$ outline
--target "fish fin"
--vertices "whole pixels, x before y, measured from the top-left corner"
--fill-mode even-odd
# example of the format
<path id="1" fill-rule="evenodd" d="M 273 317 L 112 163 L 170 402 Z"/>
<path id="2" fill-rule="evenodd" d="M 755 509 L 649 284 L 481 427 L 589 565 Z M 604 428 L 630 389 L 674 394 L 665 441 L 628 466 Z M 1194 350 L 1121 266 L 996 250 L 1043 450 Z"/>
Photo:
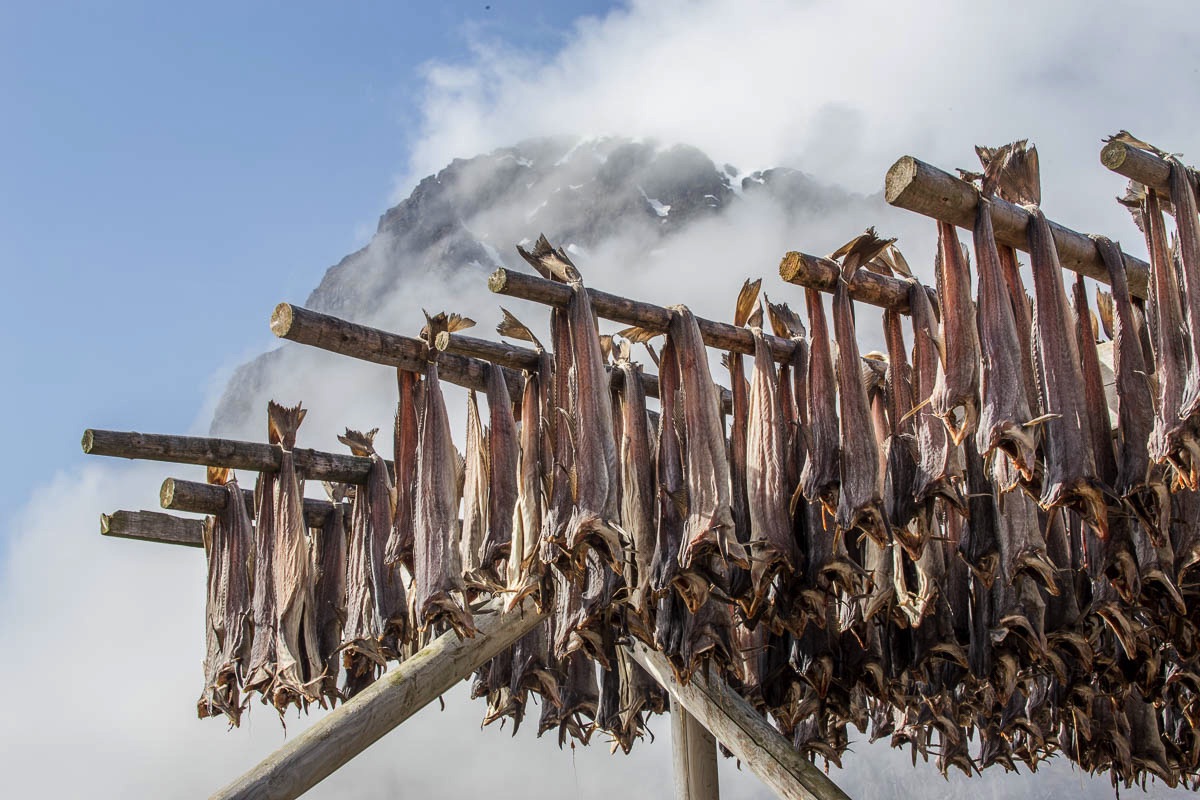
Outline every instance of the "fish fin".
<path id="1" fill-rule="evenodd" d="M 268 441 L 272 444 L 280 444 L 286 449 L 292 449 L 295 444 L 296 433 L 306 415 L 307 411 L 299 403 L 293 407 L 286 407 L 273 401 L 268 402 Z"/>
<path id="2" fill-rule="evenodd" d="M 758 304 L 746 321 L 746 324 L 751 328 L 761 331 L 763 323 L 764 313 L 762 305 Z"/>
<path id="3" fill-rule="evenodd" d="M 1114 331 L 1113 318 L 1114 310 L 1112 293 L 1102 291 L 1097 285 L 1095 292 L 1095 297 L 1097 308 L 1099 312 L 1099 321 L 1106 338 L 1111 341 L 1113 339 Z"/>
<path id="4" fill-rule="evenodd" d="M 756 304 L 761 287 L 762 278 L 754 280 L 746 279 L 739 293 L 735 306 L 734 325 L 739 328 L 745 326 Z"/>
<path id="5" fill-rule="evenodd" d="M 771 303 L 768 296 L 764 295 L 774 335 L 781 338 L 804 338 L 807 333 L 804 325 L 798 314 L 790 309 L 787 303 Z"/>
<path id="6" fill-rule="evenodd" d="M 456 313 L 451 313 L 448 318 L 446 331 L 452 333 L 470 328 L 476 325 L 474 320 Z"/>
<path id="7" fill-rule="evenodd" d="M 571 260 L 561 248 L 555 249 L 544 235 L 539 236 L 532 251 L 527 251 L 518 246 L 518 252 L 526 262 L 535 268 L 543 277 L 556 279 L 562 282 L 578 283 L 583 278 Z"/>
<path id="8" fill-rule="evenodd" d="M 233 469 L 226 467 L 208 466 L 206 472 L 206 477 L 207 483 L 215 485 L 226 485 L 233 476 Z"/>
<path id="9" fill-rule="evenodd" d="M 602 358 L 605 364 L 611 363 L 614 359 L 614 353 L 613 336 L 608 334 L 603 334 L 599 336 Z"/>
<path id="10" fill-rule="evenodd" d="M 544 351 L 544 347 L 528 327 L 507 310 L 501 307 L 503 317 L 501 322 L 497 325 L 496 330 L 499 335 L 510 338 L 531 342 L 539 353 Z"/>
<path id="11" fill-rule="evenodd" d="M 634 326 L 617 331 L 617 335 L 637 344 L 644 344 L 659 336 L 664 335 L 666 331 L 652 331 L 638 326 Z"/>
<path id="12" fill-rule="evenodd" d="M 994 188 L 996 196 L 1013 203 L 1024 205 L 1040 205 L 1040 171 L 1037 151 L 1035 146 L 1029 146 L 1027 140 L 1019 140 L 1008 145 L 995 149 L 990 160 L 984 163 L 985 169 L 984 182 L 988 189 Z M 989 183 L 988 168 L 994 170 Z M 983 154 L 979 155 L 983 162 Z"/>
<path id="13" fill-rule="evenodd" d="M 373 443 L 375 437 L 380 429 L 376 428 L 366 432 L 361 432 L 346 428 L 345 434 L 337 436 L 338 441 L 351 449 L 353 455 L 361 457 L 369 457 L 375 454 Z"/>
<path id="14" fill-rule="evenodd" d="M 829 258 L 836 260 L 842 259 L 843 271 L 843 277 L 848 279 L 859 265 L 867 263 L 887 247 L 896 241 L 895 238 L 883 239 L 877 233 L 874 227 L 870 227 L 862 234 L 855 237 L 832 253 Z"/>

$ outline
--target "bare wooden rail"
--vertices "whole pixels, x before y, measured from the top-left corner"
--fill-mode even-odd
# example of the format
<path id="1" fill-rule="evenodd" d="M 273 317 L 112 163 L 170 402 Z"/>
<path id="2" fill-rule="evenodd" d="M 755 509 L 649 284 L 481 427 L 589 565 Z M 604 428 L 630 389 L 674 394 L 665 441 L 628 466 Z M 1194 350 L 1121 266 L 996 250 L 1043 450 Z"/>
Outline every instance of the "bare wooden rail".
<path id="1" fill-rule="evenodd" d="M 538 366 L 538 355 L 535 350 L 503 342 L 497 342 L 456 333 L 440 332 L 436 338 L 435 345 L 440 351 L 468 356 L 518 370 L 536 370 Z M 659 379 L 657 375 L 643 372 L 640 379 L 646 396 L 659 398 Z M 732 409 L 732 395 L 729 389 L 718 385 L 723 410 L 729 414 Z M 613 385 L 620 387 L 624 378 L 623 371 L 609 369 L 609 375 Z"/>
<path id="2" fill-rule="evenodd" d="M 1103 166 L 1123 176 L 1137 181 L 1155 190 L 1165 197 L 1169 195 L 1169 185 L 1170 167 L 1167 161 L 1155 154 L 1120 141 L 1110 141 L 1101 149 L 1100 159 Z"/>
<path id="3" fill-rule="evenodd" d="M 280 468 L 281 448 L 267 444 L 215 438 L 87 429 L 83 434 L 82 449 L 85 454 L 260 471 L 275 471 Z M 336 454 L 302 448 L 293 450 L 296 467 L 306 478 L 346 483 L 364 483 L 371 465 L 370 459 L 348 455 Z"/>
<path id="4" fill-rule="evenodd" d="M 862 269 L 857 271 L 850 281 L 848 287 L 851 299 L 907 314 L 909 310 L 908 287 L 907 281 Z M 835 289 L 841 266 L 829 258 L 792 251 L 785 254 L 779 268 L 780 277 L 786 282 L 830 293 Z M 936 309 L 937 303 L 936 291 L 927 285 L 925 289 Z"/>
<path id="5" fill-rule="evenodd" d="M 973 228 L 980 192 L 971 184 L 911 156 L 904 156 L 889 168 L 885 181 L 885 198 L 889 204 L 968 229 Z M 1107 284 L 1108 274 L 1091 237 L 1050 221 L 1053 237 L 1062 266 Z M 1030 212 L 1020 206 L 994 198 L 992 216 L 996 239 L 1001 244 L 1028 252 L 1027 228 L 1031 217 Z M 1130 291 L 1137 297 L 1147 298 L 1149 264 L 1125 253 Z"/>
<path id="6" fill-rule="evenodd" d="M 593 289 L 587 289 L 594 311 L 600 317 L 658 333 L 667 332 L 671 312 L 667 308 L 622 297 Z M 501 268 L 490 275 L 488 285 L 492 292 L 557 307 L 566 307 L 570 300 L 572 290 L 568 285 L 532 275 Z M 729 324 L 697 317 L 696 321 L 705 344 L 719 350 L 754 354 L 754 339 L 749 330 Z M 767 334 L 766 339 L 774 358 L 779 361 L 788 361 L 795 346 L 788 340 Z"/>
<path id="7" fill-rule="evenodd" d="M 703 673 L 694 674 L 686 687 L 676 682 L 670 665 L 665 656 L 635 641 L 629 646 L 634 658 L 693 716 L 782 799 L 789 800 L 848 800 L 848 796 L 819 769 L 798 753 L 791 744 L 730 687 L 722 681 Z"/>
<path id="8" fill-rule="evenodd" d="M 478 632 L 473 638 L 460 640 L 454 632 L 445 633 L 392 669 L 348 702 L 335 709 L 238 779 L 212 796 L 214 800 L 290 800 L 303 794 L 394 728 L 532 630 L 546 616 L 536 611 L 531 600 L 527 599 L 515 611 L 501 613 L 502 601 L 493 601 L 473 616 Z"/>
<path id="9" fill-rule="evenodd" d="M 166 478 L 160 489 L 160 502 L 163 509 L 208 514 L 216 514 L 225 509 L 228 499 L 228 493 L 224 487 L 174 478 Z M 333 506 L 330 502 L 312 498 L 303 498 L 303 513 L 306 525 L 310 527 L 322 527 Z M 248 511 L 253 515 L 254 511 L 254 492 L 249 489 L 242 489 L 243 498 Z M 343 504 L 342 508 L 344 514 L 350 506 Z"/>
<path id="10" fill-rule="evenodd" d="M 101 515 L 100 531 L 102 535 L 114 537 L 193 547 L 203 547 L 203 520 L 186 518 L 159 512 L 119 510 L 113 513 Z"/>
<path id="11" fill-rule="evenodd" d="M 271 330 L 277 337 L 366 361 L 414 372 L 425 371 L 427 346 L 421 339 L 392 333 L 286 303 L 279 303 L 273 311 L 270 322 Z M 487 362 L 450 353 L 438 357 L 439 378 L 453 384 L 481 391 L 487 391 Z M 505 378 L 512 397 L 518 401 L 524 388 L 520 373 L 505 368 Z"/>

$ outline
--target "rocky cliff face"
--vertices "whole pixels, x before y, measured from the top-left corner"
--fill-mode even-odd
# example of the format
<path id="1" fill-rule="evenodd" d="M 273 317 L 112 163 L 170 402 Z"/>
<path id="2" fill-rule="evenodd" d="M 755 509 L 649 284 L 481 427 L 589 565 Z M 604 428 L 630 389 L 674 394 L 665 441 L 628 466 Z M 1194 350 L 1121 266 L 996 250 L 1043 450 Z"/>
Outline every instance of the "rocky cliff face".
<path id="1" fill-rule="evenodd" d="M 532 140 L 469 159 L 458 159 L 420 182 L 409 197 L 383 214 L 371 243 L 330 268 L 304 305 L 352 320 L 403 331 L 397 305 L 402 296 L 414 309 L 435 301 L 439 290 L 456 300 L 455 287 L 482 287 L 487 274 L 501 266 L 527 270 L 512 246 L 543 235 L 574 253 L 593 254 L 621 242 L 620 253 L 656 253 L 670 242 L 683 242 L 710 223 L 730 220 L 727 236 L 737 236 L 740 219 L 771 217 L 784 229 L 802 230 L 837 216 L 858 218 L 847 230 L 851 234 L 881 204 L 877 197 L 866 198 L 827 186 L 796 170 L 777 168 L 741 175 L 734 166 L 717 167 L 703 152 L 688 146 L 661 147 L 651 143 L 618 138 L 580 140 L 560 137 Z M 212 426 L 214 433 L 229 435 L 261 428 L 260 410 L 284 371 L 298 368 L 292 352 L 305 348 L 286 347 L 265 354 L 237 369 L 218 406 Z M 431 299 L 424 290 L 419 302 L 410 296 L 417 285 L 434 291 Z M 793 241 L 789 247 L 818 247 Z M 756 267 L 761 274 L 774 265 Z"/>

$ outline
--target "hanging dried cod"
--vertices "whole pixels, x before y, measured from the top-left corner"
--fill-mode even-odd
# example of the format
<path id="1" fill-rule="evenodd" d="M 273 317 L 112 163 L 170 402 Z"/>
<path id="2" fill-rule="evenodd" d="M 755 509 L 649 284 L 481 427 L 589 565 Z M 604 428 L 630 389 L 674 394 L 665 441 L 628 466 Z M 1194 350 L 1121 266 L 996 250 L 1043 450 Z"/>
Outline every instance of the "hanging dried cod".
<path id="1" fill-rule="evenodd" d="M 299 405 L 288 409 L 271 401 L 268 407 L 270 442 L 281 447 L 280 469 L 274 476 L 274 512 L 272 520 L 274 533 L 274 585 L 278 623 L 276 651 L 277 670 L 272 688 L 272 703 L 281 714 L 292 703 L 300 706 L 319 699 L 317 683 L 323 670 L 317 643 L 315 587 L 310 550 L 311 544 L 303 518 L 302 485 L 296 474 L 292 451 L 295 445 L 296 432 L 306 413 Z"/>
<path id="2" fill-rule="evenodd" d="M 421 376 L 415 372 L 397 369 L 398 399 L 394 430 L 395 488 L 396 493 L 393 526 L 385 547 L 385 563 L 394 570 L 401 564 L 412 574 L 414 570 L 413 551 L 413 519 L 417 489 L 416 480 L 419 433 L 418 415 L 423 404 Z"/>
<path id="3" fill-rule="evenodd" d="M 944 349 L 933 308 L 923 286 L 915 281 L 909 285 L 908 295 L 914 338 L 914 408 L 908 413 L 913 415 L 917 458 L 913 489 L 915 503 L 931 507 L 939 496 L 957 508 L 965 510 L 965 505 L 953 481 L 961 476 L 962 470 L 957 468 L 952 457 L 952 444 L 946 428 L 931 409 L 932 395 L 940 375 L 942 354 Z"/>
<path id="4" fill-rule="evenodd" d="M 204 543 L 207 559 L 205 688 L 197 704 L 198 716 L 203 718 L 223 712 L 232 726 L 238 726 L 244 705 L 239 693 L 239 682 L 250 655 L 251 637 L 251 571 L 253 559 L 253 526 L 240 488 L 231 470 L 208 467 L 208 482 L 224 488 L 227 497 L 224 508 L 217 514 L 205 520 Z"/>
<path id="5" fill-rule="evenodd" d="M 465 590 L 460 552 L 461 531 L 458 513 L 462 488 L 463 461 L 453 445 L 448 415 L 439 380 L 436 349 L 430 346 L 426 370 L 423 411 L 418 452 L 417 482 L 418 492 L 415 510 L 415 623 L 423 630 L 436 623 L 447 623 L 460 636 L 473 636 L 475 631 L 471 615 L 465 604 Z M 432 342 L 438 333 L 450 329 L 450 319 L 444 313 L 428 319 L 428 342 Z"/>
<path id="6" fill-rule="evenodd" d="M 747 488 L 747 457 L 749 410 L 749 386 L 744 373 L 744 355 L 738 352 L 729 352 L 721 358 L 729 373 L 731 384 L 731 416 L 728 455 L 731 481 L 731 516 L 733 523 L 734 537 L 745 549 L 750 541 L 752 531 Z M 734 324 L 740 328 L 746 324 L 755 306 L 762 279 L 752 281 L 747 279 L 740 290 L 735 307 Z M 735 566 L 730 572 L 730 594 L 735 597 L 748 596 L 751 577 L 747 571 Z"/>
<path id="7" fill-rule="evenodd" d="M 318 651 L 322 669 L 317 687 L 322 699 L 322 704 L 331 706 L 343 697 L 337 686 L 339 671 L 339 652 L 342 642 L 343 627 L 346 620 L 347 578 L 347 540 L 345 528 L 345 498 L 348 487 L 342 484 L 325 483 L 325 489 L 331 502 L 323 523 L 319 528 L 310 528 L 310 536 L 313 540 L 312 557 L 316 578 L 315 582 L 316 622 Z"/>
<path id="8" fill-rule="evenodd" d="M 502 367 L 491 365 L 488 371 L 487 398 L 489 407 L 490 429 L 488 444 L 489 485 L 488 490 L 488 523 L 480 557 L 481 567 L 490 578 L 494 586 L 502 586 L 513 537 L 514 518 L 519 496 L 519 466 L 520 442 L 512 407 L 512 403 Z"/>
<path id="9" fill-rule="evenodd" d="M 803 494 L 813 504 L 820 504 L 826 514 L 831 517 L 835 515 L 838 503 L 840 464 L 839 426 L 837 407 L 837 386 L 833 365 L 830 335 L 820 291 L 807 287 L 805 294 L 811 330 L 811 345 L 808 371 L 806 404 L 809 427 L 808 452 L 800 477 Z"/>
<path id="10" fill-rule="evenodd" d="M 629 340 L 625 340 L 619 345 L 617 367 L 622 376 L 619 423 L 619 445 L 621 477 L 621 526 L 629 535 L 625 574 L 629 607 L 645 631 L 649 630 L 651 611 L 652 564 L 655 544 L 654 514 L 655 504 L 654 463 L 641 367 L 630 360 Z"/>
<path id="11" fill-rule="evenodd" d="M 862 381 L 852 302 L 849 296 L 848 282 L 860 266 L 873 258 L 893 241 L 880 239 L 872 228 L 834 252 L 832 258 L 842 258 L 842 272 L 835 287 L 833 309 L 837 346 L 840 425 L 840 490 L 836 518 L 838 527 L 846 535 L 857 528 L 883 546 L 890 540 L 889 527 L 883 510 L 882 485 L 878 445 L 874 436 L 866 390 Z"/>
<path id="12" fill-rule="evenodd" d="M 467 400 L 467 425 L 465 445 L 465 458 L 460 550 L 460 557 L 464 576 L 468 583 L 483 588 L 486 584 L 480 572 L 480 557 L 489 522 L 488 511 L 488 495 L 490 476 L 488 433 L 481 423 L 475 390 L 469 390 Z"/>
<path id="13" fill-rule="evenodd" d="M 979 414 L 979 388 L 978 384 L 980 349 L 975 308 L 970 295 L 970 272 L 968 259 L 953 224 L 938 221 L 939 247 L 936 261 L 938 297 L 941 315 L 941 341 L 943 346 L 941 366 L 931 398 L 932 410 L 943 420 L 956 446 L 961 444 L 964 438 L 975 431 Z"/>
<path id="14" fill-rule="evenodd" d="M 276 608 L 276 594 L 274 586 L 274 567 L 275 551 L 274 528 L 275 482 L 271 473 L 261 472 L 257 478 L 254 493 L 255 512 L 254 517 L 254 570 L 252 583 L 253 591 L 251 608 L 252 624 L 252 644 L 249 665 L 244 674 L 243 688 L 248 693 L 256 690 L 266 703 L 270 697 L 277 667 L 276 663 L 278 618 Z"/>

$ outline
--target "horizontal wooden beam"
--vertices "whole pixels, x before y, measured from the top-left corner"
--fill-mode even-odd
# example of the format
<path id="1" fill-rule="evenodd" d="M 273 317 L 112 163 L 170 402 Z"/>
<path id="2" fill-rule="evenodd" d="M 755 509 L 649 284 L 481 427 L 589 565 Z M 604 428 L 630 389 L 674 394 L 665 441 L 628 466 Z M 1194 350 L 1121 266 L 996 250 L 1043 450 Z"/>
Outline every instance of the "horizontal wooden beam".
<path id="1" fill-rule="evenodd" d="M 657 333 L 665 333 L 669 325 L 671 313 L 667 308 L 622 297 L 594 289 L 587 289 L 594 311 L 600 317 Z M 567 285 L 529 274 L 500 268 L 490 276 L 488 284 L 492 292 L 556 307 L 567 307 L 573 290 Z M 749 330 L 729 324 L 695 317 L 705 344 L 719 350 L 750 354 L 754 353 L 754 339 Z M 766 340 L 774 358 L 779 361 L 789 361 L 795 345 L 787 339 L 766 335 Z"/>
<path id="2" fill-rule="evenodd" d="M 745 700 L 723 681 L 702 672 L 694 674 L 687 685 L 677 683 L 667 657 L 635 640 L 629 646 L 634 659 L 653 676 L 687 712 L 694 717 L 779 797 L 788 800 L 848 800 L 848 796 L 818 768 L 806 759 Z"/>
<path id="3" fill-rule="evenodd" d="M 1100 159 L 1103 166 L 1123 176 L 1139 182 L 1155 190 L 1164 197 L 1169 196 L 1169 186 L 1170 166 L 1166 160 L 1153 153 L 1120 141 L 1110 141 L 1101 149 Z"/>
<path id="4" fill-rule="evenodd" d="M 282 452 L 279 447 L 262 443 L 214 438 L 87 429 L 82 436 L 82 449 L 86 454 L 259 471 L 278 471 Z M 297 447 L 293 452 L 297 470 L 307 479 L 349 483 L 365 483 L 372 462 L 367 458 L 330 453 Z"/>
<path id="5" fill-rule="evenodd" d="M 363 691 L 316 722 L 240 778 L 212 796 L 213 800 L 290 800 L 303 794 L 393 729 L 533 629 L 546 617 L 535 610 L 532 600 L 526 599 L 518 608 L 506 613 L 501 611 L 503 600 L 494 600 L 473 616 L 477 631 L 473 638 L 461 639 L 453 632 L 442 634 L 405 661 L 392 668 Z"/>
<path id="6" fill-rule="evenodd" d="M 979 199 L 979 191 L 974 185 L 911 156 L 903 156 L 888 170 L 885 181 L 885 198 L 889 204 L 925 215 L 969 230 L 973 228 Z M 1089 236 L 1050 222 L 1053 238 L 1062 267 L 1079 272 L 1105 284 L 1109 283 L 1108 272 L 1093 241 Z M 1027 230 L 1032 214 L 1018 205 L 997 198 L 993 200 L 992 218 L 996 240 L 1000 244 L 1028 252 Z M 1148 290 L 1149 264 L 1125 253 L 1130 292 L 1137 297 L 1146 298 Z"/>
<path id="7" fill-rule="evenodd" d="M 436 338 L 435 345 L 441 351 L 468 356 L 518 370 L 535 371 L 538 367 L 538 354 L 536 350 L 502 342 L 497 342 L 456 333 L 441 332 Z M 657 375 L 643 372 L 641 378 L 644 393 L 650 397 L 659 397 L 659 379 Z M 718 385 L 723 410 L 728 414 L 732 409 L 732 395 L 728 389 Z M 619 388 L 623 379 L 623 371 L 607 368 L 613 385 Z"/>
<path id="8" fill-rule="evenodd" d="M 228 499 L 228 493 L 224 487 L 200 482 L 189 481 L 175 478 L 166 478 L 160 489 L 160 502 L 163 509 L 215 515 L 225 509 Z M 313 498 L 303 498 L 303 513 L 306 525 L 310 527 L 322 527 L 333 507 L 331 502 Z M 247 510 L 253 517 L 254 511 L 254 492 L 249 489 L 241 489 Z M 347 513 L 349 506 L 342 503 L 343 514 Z"/>
<path id="9" fill-rule="evenodd" d="M 271 330 L 277 337 L 366 361 L 414 372 L 423 372 L 426 368 L 428 347 L 421 339 L 399 335 L 286 303 L 280 303 L 273 311 L 270 322 Z M 447 352 L 438 357 L 438 378 L 450 383 L 479 391 L 486 391 L 488 362 Z M 512 397 L 519 401 L 523 388 L 522 376 L 514 370 L 505 368 L 505 379 Z"/>
<path id="10" fill-rule="evenodd" d="M 853 300 L 897 311 L 905 314 L 909 313 L 908 281 L 862 269 L 853 274 L 848 287 L 850 296 Z M 830 293 L 835 289 L 841 268 L 833 259 L 792 251 L 785 254 L 779 268 L 780 277 L 786 282 Z M 937 291 L 926 285 L 925 289 L 936 309 L 937 303 Z"/>
<path id="11" fill-rule="evenodd" d="M 119 510 L 113 513 L 101 515 L 101 534 L 107 536 L 200 548 L 203 547 L 203 520 L 176 516 L 159 512 Z"/>

